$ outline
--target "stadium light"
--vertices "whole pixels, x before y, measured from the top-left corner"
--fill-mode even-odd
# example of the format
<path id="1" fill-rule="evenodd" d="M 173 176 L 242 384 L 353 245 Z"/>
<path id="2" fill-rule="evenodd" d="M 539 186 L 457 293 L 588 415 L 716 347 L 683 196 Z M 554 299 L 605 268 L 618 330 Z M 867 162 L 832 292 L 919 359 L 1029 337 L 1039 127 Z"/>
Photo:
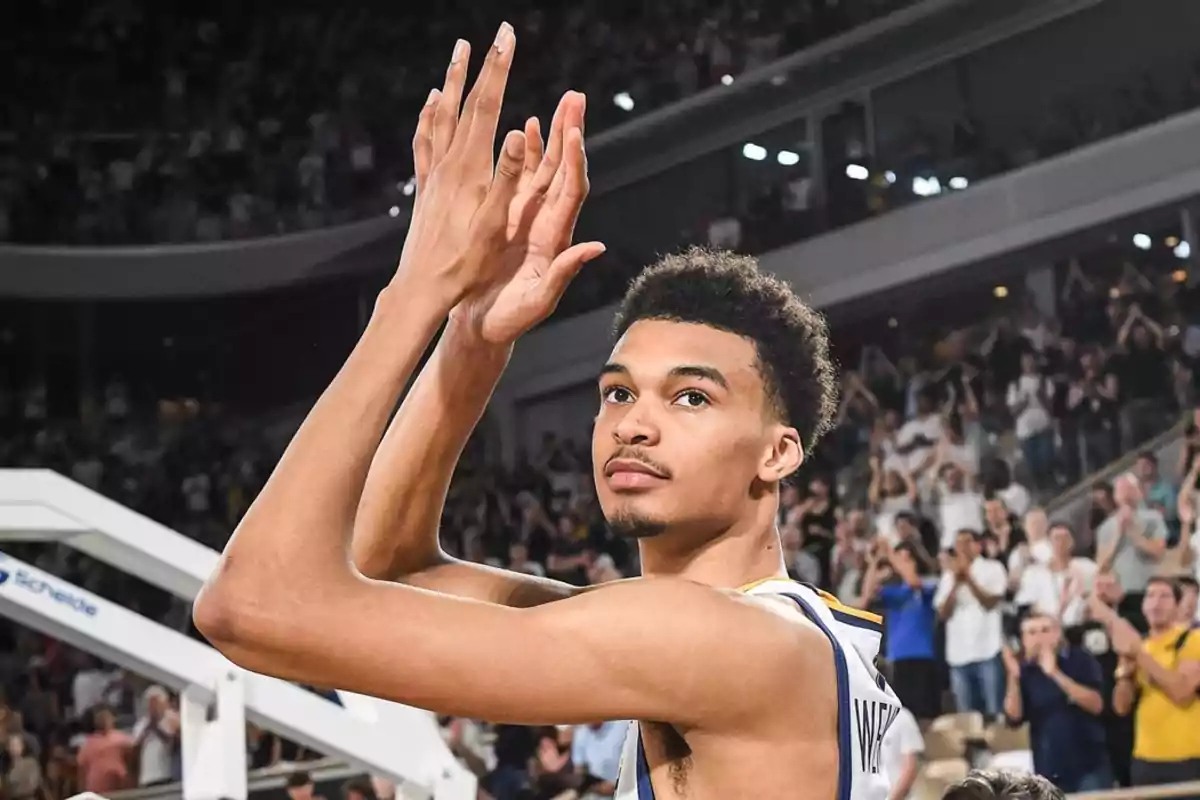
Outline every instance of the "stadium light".
<path id="1" fill-rule="evenodd" d="M 889 170 L 884 173 L 884 178 L 887 184 L 891 185 L 895 183 L 897 179 L 897 177 L 894 171 Z"/>
<path id="2" fill-rule="evenodd" d="M 388 213 L 390 217 L 395 218 L 399 216 L 400 210 L 398 206 L 393 206 L 389 208 Z"/>
<path id="3" fill-rule="evenodd" d="M 415 176 L 410 178 L 402 184 L 401 191 L 405 197 L 410 197 L 415 194 L 416 186 L 416 180 Z"/>
<path id="4" fill-rule="evenodd" d="M 613 101 L 616 106 L 625 111 L 632 111 L 635 105 L 634 100 L 628 92 L 620 92 L 613 96 Z"/>
<path id="5" fill-rule="evenodd" d="M 729 74 L 726 74 L 721 77 L 721 82 L 724 86 L 728 86 L 732 84 L 734 80 L 733 76 Z"/>
<path id="6" fill-rule="evenodd" d="M 799 154 L 788 150 L 781 150 L 777 155 L 777 160 L 780 165 L 787 166 L 793 166 L 799 163 L 800 159 Z"/>
<path id="7" fill-rule="evenodd" d="M 762 161 L 766 159 L 767 155 L 767 150 L 763 147 L 754 143 L 747 143 L 743 146 L 742 153 L 745 158 L 756 161 Z"/>
<path id="8" fill-rule="evenodd" d="M 998 299 L 1002 299 L 1008 297 L 1008 288 L 1003 285 L 996 285 L 993 290 L 994 297 Z"/>
<path id="9" fill-rule="evenodd" d="M 869 172 L 866 167 L 855 163 L 851 163 L 846 166 L 845 173 L 848 178 L 855 180 L 866 180 L 869 176 Z"/>
<path id="10" fill-rule="evenodd" d="M 1143 250 L 1149 250 L 1152 245 L 1152 239 L 1146 234 L 1142 233 L 1138 233 L 1133 236 L 1133 245 L 1137 248 Z"/>
<path id="11" fill-rule="evenodd" d="M 1173 250 L 1175 256 L 1180 259 L 1188 259 L 1191 254 L 1191 250 L 1189 242 L 1183 239 Z"/>
<path id="12" fill-rule="evenodd" d="M 912 183 L 912 190 L 915 195 L 921 197 L 928 197 L 940 194 L 942 190 L 940 183 L 936 177 L 929 178 L 915 177 Z"/>
<path id="13" fill-rule="evenodd" d="M 954 176 L 949 181 L 949 185 L 951 189 L 958 190 L 963 190 L 969 187 L 969 182 L 967 178 L 959 176 Z"/>

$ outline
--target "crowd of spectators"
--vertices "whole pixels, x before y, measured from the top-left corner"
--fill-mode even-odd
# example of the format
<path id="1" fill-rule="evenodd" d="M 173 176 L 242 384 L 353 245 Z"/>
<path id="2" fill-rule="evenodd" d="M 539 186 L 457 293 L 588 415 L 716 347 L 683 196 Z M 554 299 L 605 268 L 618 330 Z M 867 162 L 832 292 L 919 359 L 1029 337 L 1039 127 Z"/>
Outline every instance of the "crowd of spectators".
<path id="1" fill-rule="evenodd" d="M 373 3 L 336 8 L 298 1 L 258 12 L 244 5 L 170 9 L 134 0 L 105 0 L 77 13 L 49 0 L 23 6 L 22 23 L 0 42 L 11 86 L 0 123 L 0 240 L 60 243 L 173 242 L 268 234 L 336 223 L 383 212 L 402 198 L 412 170 L 408 146 L 417 111 L 431 88 L 438 86 L 456 36 L 483 47 L 500 21 L 498 9 L 459 1 L 426 7 Z M 568 87 L 594 94 L 589 123 L 593 131 L 659 107 L 906 4 L 910 0 L 770 1 L 746 6 L 724 0 L 683 0 L 651 5 L 589 1 L 561 7 L 525 0 L 503 8 L 520 37 L 522 53 L 509 86 L 504 125 L 519 127 L 525 115 L 547 114 Z M 630 99 L 627 110 L 610 102 L 619 92 Z"/>
<path id="2" fill-rule="evenodd" d="M 1034 767 L 1062 783 L 1130 777 L 1129 755 L 1148 761 L 1134 746 L 1110 685 L 1095 687 L 1105 704 L 1099 718 L 1111 755 L 1102 765 L 1062 761 L 1063 725 L 1080 723 L 1077 701 L 1060 720 L 1063 690 L 1043 648 L 1069 644 L 1060 672 L 1078 684 L 1080 665 L 1109 681 L 1117 667 L 1092 670 L 1092 659 L 1116 661 L 1133 629 L 1165 637 L 1164 609 L 1180 584 L 1158 584 L 1160 576 L 1194 576 L 1200 434 L 1193 425 L 1178 463 L 1160 464 L 1151 450 L 1140 456 L 1132 474 L 1094 487 L 1086 520 L 1048 518 L 1042 504 L 1124 453 L 1132 453 L 1195 406 L 1200 327 L 1189 276 L 1170 261 L 1134 263 L 1111 249 L 1059 268 L 1057 307 L 1044 313 L 1028 298 L 1012 297 L 998 316 L 966 328 L 937 327 L 885 344 L 864 343 L 846 371 L 837 426 L 783 497 L 780 526 L 789 574 L 832 592 L 847 602 L 884 611 L 891 678 L 913 718 L 922 725 L 954 708 L 1031 721 Z M 0 389 L 0 465 L 50 468 L 219 550 L 267 476 L 291 429 L 288 419 L 249 418 L 208 403 L 169 399 L 147 408 L 119 381 L 104 387 L 102 406 L 86 419 L 69 421 L 49 416 L 46 385 L 35 382 L 16 393 Z M 0 766 L 14 792 L 37 781 L 47 800 L 65 796 L 54 786 L 114 787 L 178 776 L 176 713 L 160 689 L 11 624 L 3 626 L 3 679 L 9 705 L 0 710 L 12 746 Z M 444 549 L 464 558 L 588 585 L 638 573 L 636 549 L 609 534 L 595 500 L 586 445 L 551 434 L 507 468 L 492 459 L 485 430 L 473 439 L 452 484 L 442 528 Z M 447 739 L 497 799 L 610 793 L 621 739 L 617 726 L 537 729 L 445 719 Z M 191 630 L 187 604 L 59 544 L 13 544 L 10 551 L 65 579 L 182 631 Z M 264 767 L 318 756 L 266 732 L 250 732 L 251 765 Z M 1185 591 L 1171 619 L 1194 616 L 1195 591 Z"/>

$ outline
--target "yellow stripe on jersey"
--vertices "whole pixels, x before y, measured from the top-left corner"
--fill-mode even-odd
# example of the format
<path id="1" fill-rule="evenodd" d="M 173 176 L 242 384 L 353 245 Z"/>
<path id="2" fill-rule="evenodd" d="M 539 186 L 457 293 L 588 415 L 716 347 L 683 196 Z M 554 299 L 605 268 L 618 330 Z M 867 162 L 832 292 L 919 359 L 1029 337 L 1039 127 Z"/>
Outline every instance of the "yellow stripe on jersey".
<path id="1" fill-rule="evenodd" d="M 882 625 L 883 620 L 881 616 L 877 614 L 849 606 L 844 604 L 834 596 L 822 590 L 816 590 L 819 597 L 824 601 L 831 611 L 842 613 L 871 623 L 877 625 Z"/>
<path id="2" fill-rule="evenodd" d="M 753 581 L 737 588 L 737 592 L 747 592 L 752 590 L 757 587 L 770 582 L 777 581 L 794 582 L 790 578 L 777 576 L 771 576 Z"/>

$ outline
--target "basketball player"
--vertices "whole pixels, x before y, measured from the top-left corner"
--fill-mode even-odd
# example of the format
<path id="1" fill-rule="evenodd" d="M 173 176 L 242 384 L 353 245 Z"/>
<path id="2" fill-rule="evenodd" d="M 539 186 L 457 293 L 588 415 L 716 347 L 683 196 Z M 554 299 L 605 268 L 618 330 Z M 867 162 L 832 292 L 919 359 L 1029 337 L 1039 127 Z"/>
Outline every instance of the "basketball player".
<path id="1" fill-rule="evenodd" d="M 584 98 L 569 92 L 560 103 L 544 149 L 536 122 L 507 135 L 493 171 L 493 141 L 514 44 L 513 31 L 504 25 L 460 114 L 468 46 L 456 45 L 444 88 L 424 107 L 414 145 L 419 195 L 397 274 L 378 299 L 371 321 L 345 365 L 311 412 L 229 544 L 194 608 L 197 627 L 229 658 L 246 668 L 297 681 L 370 694 L 448 714 L 530 725 L 632 720 L 616 794 L 619 799 L 884 798 L 881 741 L 900 704 L 872 665 L 878 643 L 878 620 L 786 578 L 776 524 L 781 486 L 829 425 L 836 383 L 822 319 L 746 257 L 694 250 L 649 268 L 630 289 L 617 321 L 618 342 L 600 376 L 592 457 L 599 500 L 612 530 L 638 540 L 644 577 L 585 588 L 450 559 L 438 548 L 438 521 L 454 467 L 520 335 L 550 314 L 575 271 L 604 250 L 598 243 L 569 244 L 587 186 L 582 134 Z M 388 428 L 388 417 L 427 345 L 444 323 L 438 346 Z"/>

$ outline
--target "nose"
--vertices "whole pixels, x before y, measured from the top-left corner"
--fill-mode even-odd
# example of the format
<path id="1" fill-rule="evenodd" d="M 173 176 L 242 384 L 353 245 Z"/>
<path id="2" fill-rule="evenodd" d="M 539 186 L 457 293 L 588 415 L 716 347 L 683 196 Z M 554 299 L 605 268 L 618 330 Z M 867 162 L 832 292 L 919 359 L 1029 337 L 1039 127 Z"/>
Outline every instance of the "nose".
<path id="1" fill-rule="evenodd" d="M 652 446 L 658 443 L 660 436 L 659 427 L 642 399 L 626 408 L 625 413 L 615 424 L 612 432 L 614 440 L 619 444 L 625 446 Z"/>

